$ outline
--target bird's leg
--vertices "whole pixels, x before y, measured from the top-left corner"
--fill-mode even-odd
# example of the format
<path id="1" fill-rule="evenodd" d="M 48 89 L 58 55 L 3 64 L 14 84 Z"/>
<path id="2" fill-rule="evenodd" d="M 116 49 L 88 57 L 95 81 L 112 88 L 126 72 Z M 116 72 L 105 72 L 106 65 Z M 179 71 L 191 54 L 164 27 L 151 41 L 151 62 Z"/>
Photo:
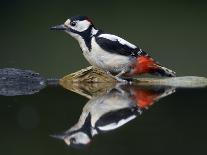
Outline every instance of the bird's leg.
<path id="1" fill-rule="evenodd" d="M 120 82 L 124 83 L 128 83 L 128 81 L 124 79 L 121 78 L 122 75 L 128 72 L 129 68 L 127 66 L 126 68 L 122 68 L 124 69 L 116 75 L 115 74 L 115 79 Z"/>
<path id="2" fill-rule="evenodd" d="M 121 72 L 116 75 L 116 77 L 120 77 L 128 71 L 125 69 L 124 68 Z"/>
<path id="3" fill-rule="evenodd" d="M 113 76 L 110 71 L 105 71 L 107 74 L 108 75 L 112 77 L 113 78 L 114 78 L 114 74 Z"/>
<path id="4" fill-rule="evenodd" d="M 108 75 L 113 76 L 109 71 L 105 71 Z"/>
<path id="5" fill-rule="evenodd" d="M 115 76 L 114 77 L 118 82 L 127 84 L 128 82 L 128 81 L 119 77 Z"/>
<path id="6" fill-rule="evenodd" d="M 115 78 L 118 82 L 125 83 L 129 83 L 127 81 L 119 77 L 120 76 L 125 73 L 120 74 L 119 72 L 120 75 L 119 76 L 115 75 L 116 76 L 112 75 L 109 71 L 106 71 L 107 74 L 113 78 Z"/>
<path id="7" fill-rule="evenodd" d="M 122 95 L 123 96 L 127 95 L 126 94 L 126 93 L 123 89 L 122 87 L 126 85 L 125 83 L 117 83 L 115 87 L 115 89 L 117 89 Z"/>

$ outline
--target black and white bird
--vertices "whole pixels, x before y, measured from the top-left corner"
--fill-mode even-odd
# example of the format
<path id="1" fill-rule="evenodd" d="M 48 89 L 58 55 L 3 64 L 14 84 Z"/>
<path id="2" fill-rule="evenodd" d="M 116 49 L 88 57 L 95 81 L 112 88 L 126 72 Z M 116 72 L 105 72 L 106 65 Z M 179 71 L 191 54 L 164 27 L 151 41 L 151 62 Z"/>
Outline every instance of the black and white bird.
<path id="1" fill-rule="evenodd" d="M 120 86 L 117 86 L 109 91 L 107 91 L 103 94 L 102 92 L 100 95 L 92 97 L 85 105 L 82 110 L 81 116 L 79 118 L 78 122 L 65 132 L 58 134 L 52 135 L 52 137 L 63 140 L 68 146 L 77 147 L 83 147 L 90 143 L 94 136 L 111 131 L 117 129 L 133 120 L 137 117 L 142 114 L 143 111 L 151 106 L 155 102 L 162 98 L 163 98 L 175 92 L 175 89 L 170 87 L 168 88 L 161 87 L 161 88 L 154 87 L 154 88 L 145 87 L 141 87 L 136 85 L 124 85 Z"/>
<path id="2" fill-rule="evenodd" d="M 175 72 L 171 70 L 164 67 L 151 58 L 147 53 L 142 50 L 137 46 L 115 35 L 108 33 L 96 28 L 93 23 L 91 19 L 85 16 L 76 16 L 70 18 L 66 20 L 64 24 L 59 25 L 51 27 L 52 30 L 62 30 L 69 34 L 77 40 L 82 50 L 84 56 L 90 64 L 103 70 L 113 75 L 118 79 L 121 79 L 118 77 L 130 77 L 145 73 L 148 73 L 162 76 L 175 77 Z"/>

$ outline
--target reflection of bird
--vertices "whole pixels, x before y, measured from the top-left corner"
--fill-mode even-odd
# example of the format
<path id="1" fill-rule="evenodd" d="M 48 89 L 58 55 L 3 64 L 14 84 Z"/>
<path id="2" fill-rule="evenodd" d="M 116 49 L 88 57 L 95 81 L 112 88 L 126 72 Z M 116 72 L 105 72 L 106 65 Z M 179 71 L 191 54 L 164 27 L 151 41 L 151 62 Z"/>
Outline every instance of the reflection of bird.
<path id="1" fill-rule="evenodd" d="M 77 40 L 78 40 L 80 46 L 83 52 L 83 54 L 90 64 L 106 71 L 109 73 L 116 75 L 116 78 L 119 79 L 118 77 L 122 76 L 122 75 L 131 77 L 135 75 L 145 73 L 149 73 L 164 76 L 175 76 L 175 72 L 172 71 L 162 66 L 152 59 L 147 53 L 143 51 L 138 47 L 119 37 L 115 35 L 104 32 L 95 28 L 92 22 L 88 17 L 84 16 L 78 16 L 70 18 L 64 24 L 52 27 L 51 29 L 58 30 L 63 30 L 69 34 Z"/>
<path id="2" fill-rule="evenodd" d="M 118 128 L 122 126 L 135 118 L 142 113 L 143 110 L 151 105 L 156 101 L 161 98 L 166 96 L 174 92 L 174 88 L 166 88 L 158 89 L 150 88 L 152 89 L 146 88 L 141 88 L 137 86 L 129 86 L 121 85 L 113 89 L 109 92 L 100 96 L 97 96 L 90 99 L 84 107 L 81 115 L 78 122 L 68 130 L 61 134 L 53 135 L 53 137 L 64 140 L 66 144 L 71 146 L 76 147 L 84 146 L 90 142 L 95 135 L 113 130 Z"/>

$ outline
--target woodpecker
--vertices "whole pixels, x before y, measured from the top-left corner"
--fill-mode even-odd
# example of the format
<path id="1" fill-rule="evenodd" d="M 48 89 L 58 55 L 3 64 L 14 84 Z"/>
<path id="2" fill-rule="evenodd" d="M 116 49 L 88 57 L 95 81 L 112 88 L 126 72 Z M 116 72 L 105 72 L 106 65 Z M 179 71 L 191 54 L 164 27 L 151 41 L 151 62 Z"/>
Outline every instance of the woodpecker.
<path id="1" fill-rule="evenodd" d="M 69 146 L 78 148 L 83 147 L 90 143 L 94 136 L 114 130 L 128 123 L 133 120 L 139 116 L 155 102 L 162 98 L 167 96 L 175 92 L 175 88 L 169 87 L 163 88 L 165 87 L 158 88 L 156 87 L 152 88 L 146 87 L 142 87 L 135 85 L 117 85 L 116 87 L 97 96 L 92 97 L 85 105 L 82 110 L 81 116 L 79 118 L 78 122 L 65 132 L 53 135 L 51 136 L 62 140 Z"/>
<path id="2" fill-rule="evenodd" d="M 59 25 L 51 27 L 51 30 L 60 30 L 64 31 L 71 36 L 77 40 L 80 46 L 84 56 L 91 65 L 95 67 L 99 68 L 116 77 L 117 80 L 119 80 L 123 77 L 132 77 L 141 74 L 148 73 L 161 76 L 173 77 L 175 76 L 175 72 L 161 65 L 152 58 L 144 51 L 140 48 L 129 42 L 120 37 L 113 34 L 107 33 L 102 30 L 96 28 L 93 23 L 91 19 L 86 16 L 75 16 L 66 20 L 64 24 Z"/>

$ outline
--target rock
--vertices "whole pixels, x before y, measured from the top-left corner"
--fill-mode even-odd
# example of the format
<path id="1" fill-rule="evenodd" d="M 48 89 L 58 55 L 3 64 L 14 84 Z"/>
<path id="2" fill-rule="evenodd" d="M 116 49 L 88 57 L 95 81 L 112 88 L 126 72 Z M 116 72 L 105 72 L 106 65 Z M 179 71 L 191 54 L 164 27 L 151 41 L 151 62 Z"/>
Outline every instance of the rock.
<path id="1" fill-rule="evenodd" d="M 46 79 L 40 76 L 40 74 L 29 70 L 25 70 L 10 68 L 3 68 L 5 69 L 0 69 L 0 95 L 9 96 L 26 95 L 33 94 L 38 92 L 46 86 Z"/>
<path id="2" fill-rule="evenodd" d="M 184 76 L 182 77 L 169 77 L 165 78 L 161 77 L 151 78 L 133 78 L 132 81 L 133 84 L 140 85 L 153 86 L 151 85 L 158 86 L 169 86 L 183 88 L 196 88 L 207 87 L 207 78 L 203 77 L 191 76 Z M 116 79 L 111 76 L 107 74 L 103 71 L 93 67 L 91 66 L 76 72 L 68 75 L 60 79 L 60 83 L 63 87 L 67 87 L 67 90 L 72 84 L 77 83 L 102 83 L 106 84 L 113 83 L 117 83 Z"/>

